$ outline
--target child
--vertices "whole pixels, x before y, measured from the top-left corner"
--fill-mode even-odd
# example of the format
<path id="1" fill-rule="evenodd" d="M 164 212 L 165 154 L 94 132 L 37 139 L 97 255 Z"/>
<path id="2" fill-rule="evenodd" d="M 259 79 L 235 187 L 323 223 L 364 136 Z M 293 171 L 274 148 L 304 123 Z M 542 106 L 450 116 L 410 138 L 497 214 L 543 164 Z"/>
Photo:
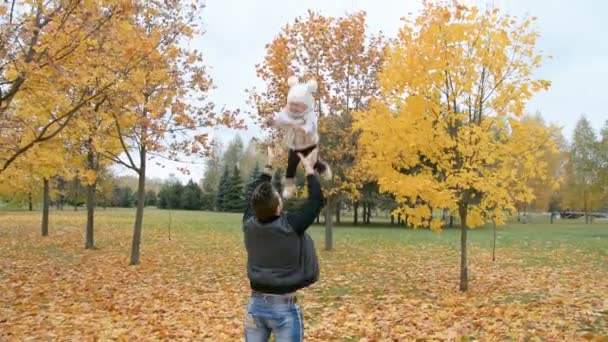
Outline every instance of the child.
<path id="1" fill-rule="evenodd" d="M 289 150 L 288 159 L 283 196 L 285 199 L 292 197 L 295 190 L 295 176 L 297 167 L 300 161 L 298 153 L 308 156 L 311 153 L 315 153 L 313 160 L 315 170 L 326 179 L 331 179 L 332 175 L 329 166 L 318 159 L 318 155 L 317 146 L 319 142 L 319 138 L 317 130 L 317 114 L 313 109 L 314 103 L 314 99 L 312 95 L 317 89 L 317 81 L 311 80 L 306 83 L 299 83 L 297 77 L 293 76 L 288 79 L 289 91 L 287 99 L 287 106 L 273 118 L 268 121 L 270 126 L 286 130 L 286 137 Z"/>

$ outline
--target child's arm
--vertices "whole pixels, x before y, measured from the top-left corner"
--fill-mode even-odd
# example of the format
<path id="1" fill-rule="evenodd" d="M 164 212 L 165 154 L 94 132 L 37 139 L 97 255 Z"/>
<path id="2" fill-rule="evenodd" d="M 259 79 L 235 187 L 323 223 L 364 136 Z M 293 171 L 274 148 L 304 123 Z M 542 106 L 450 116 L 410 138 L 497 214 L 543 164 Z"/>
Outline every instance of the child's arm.
<path id="1" fill-rule="evenodd" d="M 278 128 L 292 128 L 301 127 L 305 123 L 303 119 L 293 119 L 284 111 L 276 113 L 275 117 L 269 121 L 269 125 Z"/>

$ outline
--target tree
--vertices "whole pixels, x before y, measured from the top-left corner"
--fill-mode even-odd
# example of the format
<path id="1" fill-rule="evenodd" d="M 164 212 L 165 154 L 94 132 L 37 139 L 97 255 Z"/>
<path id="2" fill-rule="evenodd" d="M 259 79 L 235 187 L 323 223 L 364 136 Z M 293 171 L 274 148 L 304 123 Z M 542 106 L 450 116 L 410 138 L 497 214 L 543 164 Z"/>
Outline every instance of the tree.
<path id="1" fill-rule="evenodd" d="M 559 210 L 560 202 L 561 201 L 559 187 L 565 175 L 565 165 L 567 161 L 567 144 L 561 132 L 561 128 L 551 125 L 547 125 L 541 116 L 538 112 L 535 116 L 524 116 L 521 121 L 526 124 L 537 125 L 553 132 L 552 138 L 553 142 L 552 146 L 545 146 L 542 157 L 537 162 L 546 164 L 546 176 L 533 178 L 529 179 L 528 184 L 532 191 L 533 198 L 528 198 L 526 203 L 522 204 L 526 206 L 530 205 L 533 209 L 543 211 L 549 210 L 553 213 Z"/>
<path id="2" fill-rule="evenodd" d="M 217 211 L 226 211 L 226 202 L 227 196 L 229 189 L 230 175 L 229 171 L 228 166 L 224 166 L 224 171 L 220 179 L 218 186 L 215 202 L 215 207 Z"/>
<path id="3" fill-rule="evenodd" d="M 191 179 L 183 189 L 180 200 L 181 204 L 180 208 L 188 210 L 201 210 L 201 201 L 202 191 L 195 182 Z"/>
<path id="4" fill-rule="evenodd" d="M 201 208 L 204 210 L 214 210 L 215 206 L 215 200 L 217 196 L 217 193 L 222 172 L 220 157 L 221 151 L 221 145 L 214 143 L 213 151 L 210 157 L 206 161 L 206 166 L 205 173 L 201 182 L 202 193 L 201 202 Z"/>
<path id="5" fill-rule="evenodd" d="M 473 228 L 492 218 L 499 224 L 504 224 L 507 212 L 515 212 L 515 204 L 530 197 L 529 179 L 546 175 L 546 165 L 538 162 L 544 150 L 552 145 L 551 131 L 537 125 L 528 125 L 520 121 L 526 103 L 535 92 L 548 88 L 549 81 L 532 79 L 532 72 L 541 65 L 542 57 L 534 50 L 538 33 L 531 28 L 533 18 L 518 22 L 495 9 L 482 13 L 476 8 L 438 5 L 428 2 L 418 17 L 406 19 L 397 39 L 387 52 L 386 62 L 380 74 L 381 96 L 370 103 L 370 110 L 355 113 L 355 127 L 361 130 L 359 141 L 361 167 L 369 172 L 378 183 L 381 191 L 393 194 L 399 207 L 392 213 L 406 216 L 409 225 L 440 230 L 444 223 L 441 217 L 433 217 L 433 208 L 445 208 L 460 215 L 461 229 L 460 291 L 468 289 L 467 228 Z"/>
<path id="6" fill-rule="evenodd" d="M 112 203 L 114 207 L 125 208 L 129 208 L 133 207 L 134 203 L 133 191 L 128 187 L 121 187 L 115 186 L 113 190 L 113 196 Z"/>
<path id="7" fill-rule="evenodd" d="M 146 194 L 145 205 L 148 206 L 156 206 L 157 202 L 157 197 L 156 192 L 152 190 L 148 190 Z"/>
<path id="8" fill-rule="evenodd" d="M 70 154 L 61 140 L 58 139 L 37 144 L 21 155 L 21 157 L 13 162 L 11 168 L 6 170 L 0 174 L 0 179 L 5 179 L 7 187 L 15 193 L 24 193 L 30 205 L 30 210 L 32 210 L 32 203 L 36 194 L 41 193 L 42 203 L 41 232 L 42 236 L 48 236 L 49 230 L 49 218 L 51 201 L 54 191 L 52 181 L 58 177 L 63 176 L 69 178 L 74 177 L 74 169 L 82 164 L 74 155 Z M 33 190 L 37 187 L 38 191 Z"/>
<path id="9" fill-rule="evenodd" d="M 164 209 L 183 209 L 183 204 L 182 199 L 184 190 L 184 186 L 178 180 L 174 180 L 166 183 L 162 186 L 158 198 L 159 204 L 159 208 Z"/>
<path id="10" fill-rule="evenodd" d="M 608 119 L 604 125 L 600 133 L 601 139 L 599 146 L 599 158 L 600 166 L 599 164 L 600 178 L 600 185 L 602 196 L 601 202 L 604 203 L 603 210 L 608 210 L 608 191 Z"/>
<path id="11" fill-rule="evenodd" d="M 111 172 L 107 165 L 102 165 L 100 169 L 96 175 L 96 204 L 104 208 L 104 209 L 112 205 L 112 199 L 114 186 L 116 185 L 116 178 Z"/>
<path id="12" fill-rule="evenodd" d="M 20 158 L 37 145 L 57 139 L 66 127 L 74 125 L 86 106 L 101 99 L 109 93 L 124 85 L 147 52 L 140 40 L 134 35 L 129 21 L 133 12 L 137 7 L 125 2 L 75 1 L 55 1 L 18 3 L 14 2 L 10 10 L 0 12 L 0 89 L 0 174 L 4 172 Z"/>
<path id="13" fill-rule="evenodd" d="M 250 101 L 260 121 L 279 110 L 285 102 L 288 90 L 286 82 L 287 78 L 293 74 L 301 75 L 306 79 L 316 79 L 319 85 L 316 97 L 316 108 L 321 116 L 319 125 L 321 157 L 330 164 L 335 175 L 333 181 L 324 186 L 327 199 L 326 214 L 326 249 L 332 249 L 332 214 L 335 208 L 337 221 L 340 215 L 341 201 L 354 195 L 362 185 L 358 181 L 358 176 L 351 173 L 356 154 L 357 132 L 352 129 L 352 111 L 366 109 L 370 99 L 378 95 L 378 83 L 376 75 L 382 63 L 384 40 L 381 35 L 372 35 L 367 32 L 364 12 L 359 12 L 340 18 L 325 17 L 309 10 L 307 17 L 297 17 L 293 24 L 285 26 L 277 37 L 267 47 L 265 59 L 257 68 L 258 75 L 266 84 L 264 91 L 250 90 Z M 279 133 L 275 132 L 272 137 L 280 137 Z"/>
<path id="14" fill-rule="evenodd" d="M 582 210 L 585 214 L 586 223 L 590 223 L 590 218 L 589 214 L 592 210 L 597 209 L 601 206 L 602 191 L 600 169 L 601 162 L 600 151 L 600 145 L 595 132 L 587 119 L 583 116 L 578 122 L 575 128 L 568 166 L 567 197 L 568 207 Z"/>
<path id="15" fill-rule="evenodd" d="M 232 212 L 243 212 L 245 209 L 245 201 L 244 196 L 243 181 L 241 177 L 239 168 L 235 165 L 233 169 L 232 175 L 230 175 L 226 184 L 226 192 L 224 196 L 224 201 L 223 206 L 225 211 Z"/>
<path id="16" fill-rule="evenodd" d="M 86 195 L 85 197 L 86 192 L 78 176 L 75 176 L 69 181 L 68 186 L 67 203 L 73 207 L 74 211 L 77 211 L 78 207 L 79 207 L 86 203 Z"/>
<path id="17" fill-rule="evenodd" d="M 244 151 L 239 164 L 242 177 L 245 182 L 254 170 L 257 166 L 259 169 L 259 161 L 261 157 L 259 152 L 260 146 L 255 139 L 252 139 L 247 146 Z"/>
<path id="18" fill-rule="evenodd" d="M 235 166 L 239 166 L 244 154 L 244 145 L 241 137 L 237 134 L 234 138 L 229 144 L 224 154 L 223 153 L 222 161 L 223 165 L 231 169 Z"/>
<path id="19" fill-rule="evenodd" d="M 187 43 L 197 34 L 201 32 L 196 25 L 200 13 L 195 3 L 181 0 L 168 2 L 154 1 L 144 1 L 138 2 L 139 11 L 134 19 L 137 33 L 150 50 L 150 54 L 144 59 L 135 72 L 136 76 L 129 86 L 125 88 L 121 94 L 108 100 L 113 108 L 115 132 L 120 141 L 125 157 L 109 153 L 108 157 L 135 172 L 138 177 L 137 203 L 131 252 L 130 265 L 139 265 L 145 194 L 145 185 L 148 157 L 184 162 L 181 155 L 204 157 L 209 156 L 210 146 L 207 133 L 198 133 L 201 128 L 223 125 L 228 126 L 237 122 L 236 113 L 224 110 L 217 114 L 213 104 L 209 102 L 206 95 L 213 85 L 202 62 L 202 53 L 190 49 Z"/>
<path id="20" fill-rule="evenodd" d="M 103 151 L 105 150 L 116 151 L 120 148 L 116 141 L 110 133 L 112 129 L 110 117 L 99 112 L 107 98 L 103 98 L 96 103 L 92 103 L 89 107 L 85 107 L 81 110 L 87 111 L 82 117 L 87 124 L 85 126 L 88 133 L 81 142 L 82 150 L 81 152 L 85 158 L 85 178 L 87 215 L 85 249 L 93 249 L 95 245 L 94 242 L 94 221 L 98 180 L 98 174 L 102 168 L 102 164 L 107 164 L 107 159 L 102 159 Z M 80 125 L 78 128 L 83 129 Z"/>

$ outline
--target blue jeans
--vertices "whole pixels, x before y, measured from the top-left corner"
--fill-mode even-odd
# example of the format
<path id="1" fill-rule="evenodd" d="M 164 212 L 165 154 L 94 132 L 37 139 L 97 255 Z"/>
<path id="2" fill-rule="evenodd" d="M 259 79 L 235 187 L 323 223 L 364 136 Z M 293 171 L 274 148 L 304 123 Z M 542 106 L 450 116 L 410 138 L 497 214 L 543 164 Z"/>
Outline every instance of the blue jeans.
<path id="1" fill-rule="evenodd" d="M 268 303 L 262 298 L 252 297 L 248 306 L 244 322 L 246 342 L 264 342 L 269 341 L 270 334 L 273 333 L 277 342 L 296 342 L 303 341 L 304 328 L 303 327 L 303 320 L 299 304 L 276 304 Z"/>

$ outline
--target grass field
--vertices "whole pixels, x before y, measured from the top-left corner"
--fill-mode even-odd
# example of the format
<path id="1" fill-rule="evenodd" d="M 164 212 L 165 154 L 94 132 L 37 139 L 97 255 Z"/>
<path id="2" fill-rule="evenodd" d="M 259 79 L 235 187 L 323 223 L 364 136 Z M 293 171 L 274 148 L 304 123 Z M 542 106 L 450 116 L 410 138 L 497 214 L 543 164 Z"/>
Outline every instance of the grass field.
<path id="1" fill-rule="evenodd" d="M 600 222 L 592 225 L 561 221 L 554 225 L 539 223 L 512 225 L 498 229 L 497 262 L 492 262 L 492 229 L 482 228 L 470 232 L 470 291 L 464 294 L 457 291 L 459 270 L 459 230 L 447 229 L 438 235 L 428 231 L 397 228 L 338 227 L 334 230 L 335 251 L 324 252 L 323 227 L 310 228 L 318 249 L 321 266 L 321 278 L 318 284 L 301 292 L 307 340 L 315 341 L 432 340 L 458 339 L 486 341 L 523 341 L 608 340 L 608 224 Z M 34 340 L 186 340 L 233 341 L 242 339 L 242 318 L 249 291 L 245 268 L 246 261 L 238 215 L 175 211 L 171 215 L 171 241 L 169 237 L 169 211 L 146 210 L 141 266 L 127 266 L 134 212 L 129 210 L 99 210 L 96 224 L 96 251 L 83 250 L 85 212 L 51 212 L 50 237 L 39 237 L 39 212 L 0 212 L 0 341 L 23 340 L 30 336 Z"/>

